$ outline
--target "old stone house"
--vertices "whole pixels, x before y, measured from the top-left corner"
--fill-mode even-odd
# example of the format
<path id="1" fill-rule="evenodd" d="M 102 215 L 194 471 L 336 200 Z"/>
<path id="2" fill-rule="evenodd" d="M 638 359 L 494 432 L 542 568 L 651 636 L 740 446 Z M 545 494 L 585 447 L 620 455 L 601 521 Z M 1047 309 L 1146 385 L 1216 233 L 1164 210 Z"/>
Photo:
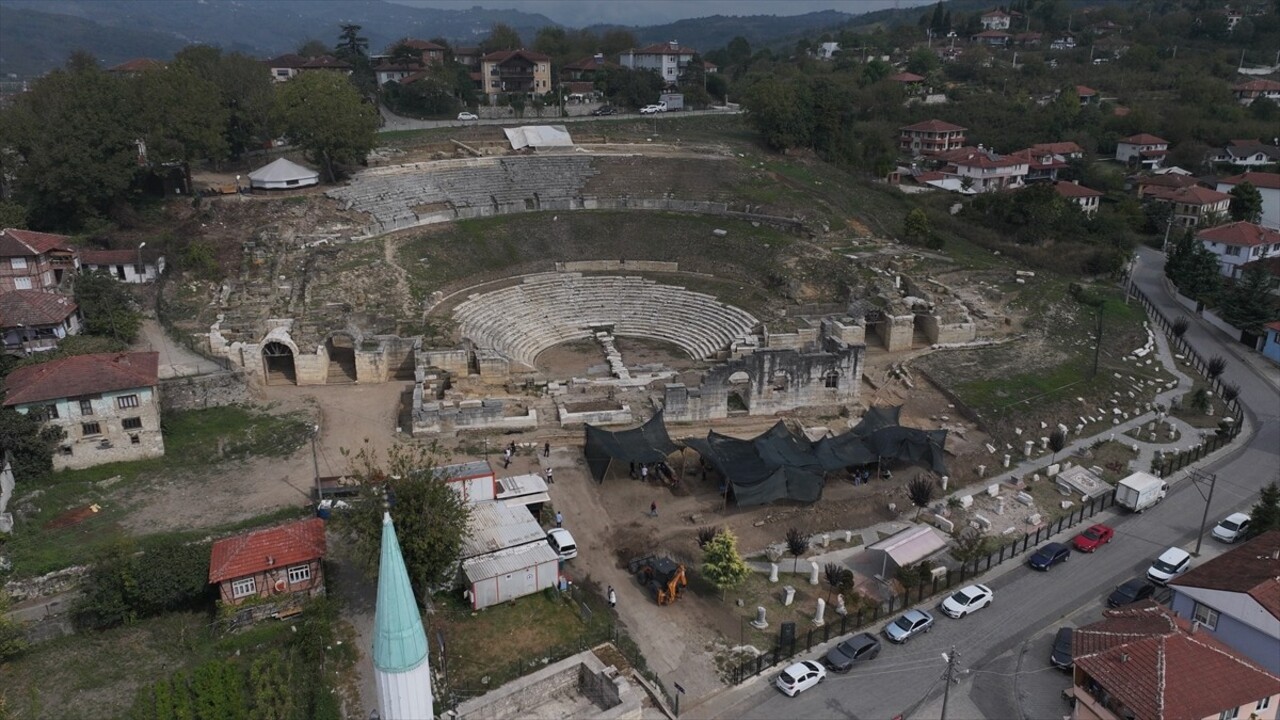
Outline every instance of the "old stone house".
<path id="1" fill-rule="evenodd" d="M 315 596 L 324 592 L 324 574 L 322 562 L 326 552 L 325 523 L 317 517 L 257 530 L 216 541 L 212 546 L 208 581 L 218 586 L 218 601 L 225 605 L 241 605 L 253 599 L 279 600 L 282 604 Z"/>
<path id="2" fill-rule="evenodd" d="M 82 324 L 78 306 L 71 297 L 57 293 L 34 290 L 16 290 L 8 292 L 0 292 L 0 336 L 3 340 L 3 353 L 25 357 L 33 353 L 52 351 L 57 349 L 59 341 L 66 337 L 80 333 Z"/>
<path id="3" fill-rule="evenodd" d="M 158 391 L 158 352 L 134 353 L 102 353 L 67 357 L 15 370 L 6 379 L 4 405 L 25 414 L 32 414 L 63 429 L 64 438 L 52 457 L 55 470 L 85 468 L 105 463 L 159 457 L 165 455 L 160 423 L 160 401 Z"/>
<path id="4" fill-rule="evenodd" d="M 7 228 L 0 231 L 0 293 L 15 290 L 47 290 L 59 287 L 64 277 L 74 272 L 78 266 L 77 250 L 70 244 L 70 237 L 19 229 Z"/>

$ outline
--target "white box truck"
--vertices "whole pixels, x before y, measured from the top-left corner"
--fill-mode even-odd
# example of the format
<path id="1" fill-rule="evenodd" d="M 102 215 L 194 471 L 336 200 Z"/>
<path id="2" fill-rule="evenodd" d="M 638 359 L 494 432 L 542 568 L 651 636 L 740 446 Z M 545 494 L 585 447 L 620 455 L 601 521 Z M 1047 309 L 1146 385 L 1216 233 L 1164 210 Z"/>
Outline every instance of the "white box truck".
<path id="1" fill-rule="evenodd" d="M 1167 493 L 1168 485 L 1162 479 L 1143 472 L 1136 472 L 1118 482 L 1116 490 L 1116 500 L 1117 504 L 1134 512 L 1141 512 L 1163 500 Z"/>

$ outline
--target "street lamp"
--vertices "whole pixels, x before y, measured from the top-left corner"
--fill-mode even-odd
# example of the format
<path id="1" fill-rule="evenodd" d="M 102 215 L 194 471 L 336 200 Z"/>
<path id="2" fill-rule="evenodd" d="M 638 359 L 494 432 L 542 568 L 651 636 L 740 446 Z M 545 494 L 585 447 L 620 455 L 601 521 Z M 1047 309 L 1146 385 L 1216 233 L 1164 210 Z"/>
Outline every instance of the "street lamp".
<path id="1" fill-rule="evenodd" d="M 142 282 L 145 278 L 145 270 L 142 258 L 142 250 L 147 244 L 145 241 L 139 244 L 137 252 L 137 261 L 136 272 L 139 277 L 139 282 Z"/>

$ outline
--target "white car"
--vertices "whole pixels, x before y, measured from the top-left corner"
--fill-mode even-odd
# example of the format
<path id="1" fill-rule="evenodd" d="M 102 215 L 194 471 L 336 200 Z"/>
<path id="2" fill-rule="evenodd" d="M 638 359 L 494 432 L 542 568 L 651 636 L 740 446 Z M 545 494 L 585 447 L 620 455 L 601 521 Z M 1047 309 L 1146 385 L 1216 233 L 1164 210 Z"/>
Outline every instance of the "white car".
<path id="1" fill-rule="evenodd" d="M 1169 548 L 1159 556 L 1149 569 L 1147 573 L 1147 579 L 1158 585 L 1166 585 L 1172 580 L 1185 573 L 1190 567 L 1191 555 L 1181 548 Z"/>
<path id="2" fill-rule="evenodd" d="M 790 697 L 794 697 L 801 692 L 822 682 L 826 676 L 826 669 L 817 662 L 805 660 L 795 663 L 784 669 L 777 677 L 775 684 L 779 690 Z"/>
<path id="3" fill-rule="evenodd" d="M 473 121 L 478 120 L 478 116 L 476 114 L 469 112 L 462 112 L 457 116 L 457 120 L 462 121 Z"/>
<path id="4" fill-rule="evenodd" d="M 953 594 L 944 600 L 941 605 L 942 611 L 952 618 L 961 618 L 979 609 L 985 608 L 993 602 L 993 593 L 987 586 L 979 584 L 968 586 Z"/>
<path id="5" fill-rule="evenodd" d="M 547 533 L 547 540 L 552 549 L 558 554 L 561 560 L 569 560 L 577 557 L 578 553 L 573 536 L 566 530 L 562 528 L 552 528 Z"/>
<path id="6" fill-rule="evenodd" d="M 1213 528 L 1212 533 L 1214 538 L 1227 543 L 1233 543 L 1243 538 L 1251 520 L 1250 516 L 1243 513 L 1234 513 L 1226 518 Z"/>
<path id="7" fill-rule="evenodd" d="M 640 114 L 653 114 L 666 112 L 667 108 L 665 103 L 660 103 L 656 104 L 648 105 L 640 109 Z"/>

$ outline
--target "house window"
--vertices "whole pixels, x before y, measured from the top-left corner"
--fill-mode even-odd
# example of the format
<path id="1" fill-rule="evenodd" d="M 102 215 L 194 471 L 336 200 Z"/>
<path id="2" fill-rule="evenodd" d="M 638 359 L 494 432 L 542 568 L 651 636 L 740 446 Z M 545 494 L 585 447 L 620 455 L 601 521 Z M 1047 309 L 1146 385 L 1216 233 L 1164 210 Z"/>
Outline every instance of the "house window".
<path id="1" fill-rule="evenodd" d="M 84 436 L 88 436 L 101 434 L 100 424 L 97 422 L 82 423 L 82 433 Z"/>
<path id="2" fill-rule="evenodd" d="M 130 434 L 130 441 L 131 445 L 140 445 L 141 441 L 140 439 L 140 435 L 136 434 Z"/>
<path id="3" fill-rule="evenodd" d="M 50 404 L 33 409 L 31 416 L 36 419 L 41 420 L 59 419 L 58 405 L 54 404 Z"/>
<path id="4" fill-rule="evenodd" d="M 86 416 L 93 415 L 92 401 L 88 399 L 81 399 L 79 402 L 80 414 Z"/>
<path id="5" fill-rule="evenodd" d="M 1241 248 L 1237 246 L 1228 246 L 1225 250 L 1224 254 L 1230 256 L 1239 256 L 1240 254 Z"/>
<path id="6" fill-rule="evenodd" d="M 1220 713 L 1219 720 L 1236 720 L 1239 716 L 1239 708 L 1230 708 L 1232 709 L 1225 710 Z"/>
<path id="7" fill-rule="evenodd" d="M 22 290 L 27 290 L 32 289 L 31 279 L 27 277 L 14 277 L 15 289 Z"/>
<path id="8" fill-rule="evenodd" d="M 22 270 L 27 268 L 27 262 L 25 257 L 12 257 L 10 260 L 11 268 L 17 270 Z"/>
<path id="9" fill-rule="evenodd" d="M 256 593 L 256 579 L 251 577 L 238 580 L 232 582 L 232 596 L 236 599 L 245 597 Z"/>
<path id="10" fill-rule="evenodd" d="M 827 373 L 824 378 L 824 387 L 831 389 L 835 389 L 839 387 L 839 373 L 833 371 Z"/>
<path id="11" fill-rule="evenodd" d="M 141 419 L 137 417 L 125 418 L 122 421 L 122 428 L 125 430 L 137 430 L 142 429 L 142 423 Z"/>
<path id="12" fill-rule="evenodd" d="M 1256 702 L 1255 710 L 1261 710 L 1268 709 L 1270 705 L 1271 699 L 1270 695 L 1261 699 Z"/>
<path id="13" fill-rule="evenodd" d="M 70 456 L 73 454 L 73 450 L 71 446 L 67 445 L 59 446 L 59 451 L 62 456 Z"/>
<path id="14" fill-rule="evenodd" d="M 300 565 L 288 568 L 288 579 L 290 584 L 296 584 L 308 581 L 311 577 L 310 565 Z"/>
<path id="15" fill-rule="evenodd" d="M 117 401 L 118 407 L 121 409 L 135 408 L 139 406 L 139 399 L 137 394 L 118 396 Z"/>
<path id="16" fill-rule="evenodd" d="M 1210 630 L 1216 630 L 1219 614 L 1216 610 L 1196 602 L 1193 615 L 1193 620 Z"/>

